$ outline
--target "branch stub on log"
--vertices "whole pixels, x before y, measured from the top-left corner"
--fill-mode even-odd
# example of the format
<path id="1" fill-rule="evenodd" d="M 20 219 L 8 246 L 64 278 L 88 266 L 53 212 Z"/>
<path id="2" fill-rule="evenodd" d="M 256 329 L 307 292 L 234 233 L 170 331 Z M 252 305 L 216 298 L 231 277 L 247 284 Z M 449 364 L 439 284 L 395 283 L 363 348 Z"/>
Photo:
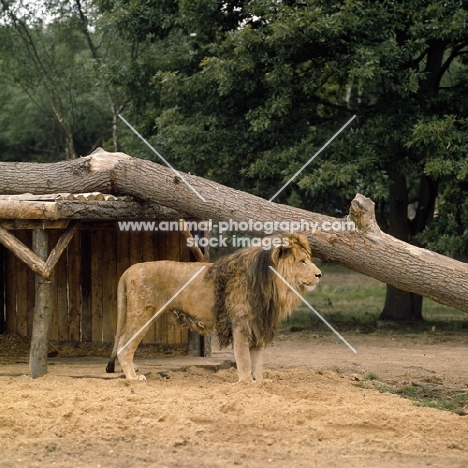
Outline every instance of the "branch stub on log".
<path id="1" fill-rule="evenodd" d="M 349 212 L 348 219 L 354 222 L 357 231 L 362 234 L 372 233 L 373 234 L 380 234 L 381 232 L 380 228 L 377 223 L 375 216 L 375 203 L 370 199 L 361 194 L 356 194 L 355 198 L 352 200 Z"/>

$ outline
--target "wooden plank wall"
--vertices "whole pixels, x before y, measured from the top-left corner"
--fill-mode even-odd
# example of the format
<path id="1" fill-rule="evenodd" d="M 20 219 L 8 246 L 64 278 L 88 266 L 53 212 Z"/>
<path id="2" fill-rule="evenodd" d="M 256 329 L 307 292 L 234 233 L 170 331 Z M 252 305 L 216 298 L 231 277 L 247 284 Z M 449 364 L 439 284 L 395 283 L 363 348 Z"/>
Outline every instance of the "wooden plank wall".
<path id="1" fill-rule="evenodd" d="M 53 286 L 52 321 L 49 339 L 54 341 L 71 342 L 98 342 L 109 343 L 113 342 L 116 328 L 116 301 L 118 280 L 124 271 L 131 265 L 139 262 L 165 259 L 183 261 L 190 261 L 190 254 L 183 237 L 177 233 L 153 232 L 120 232 L 113 224 L 104 228 L 97 224 L 81 230 L 75 235 L 57 265 L 52 282 Z M 31 336 L 34 307 L 34 275 L 28 267 L 20 261 L 10 252 L 0 246 L 0 310 L 2 314 L 0 325 L 5 311 L 4 331 L 13 331 L 25 336 Z M 176 326 L 172 320 L 163 314 L 152 323 L 143 343 L 182 345 L 188 344 L 188 331 Z M 31 248 L 32 238 L 32 231 L 25 230 L 12 232 L 27 246 Z M 49 230 L 49 250 L 54 247 L 63 231 Z"/>
<path id="2" fill-rule="evenodd" d="M 5 297 L 4 293 L 5 289 L 4 262 L 4 256 L 5 248 L 0 244 L 0 334 L 4 332 L 6 328 L 5 319 Z"/>

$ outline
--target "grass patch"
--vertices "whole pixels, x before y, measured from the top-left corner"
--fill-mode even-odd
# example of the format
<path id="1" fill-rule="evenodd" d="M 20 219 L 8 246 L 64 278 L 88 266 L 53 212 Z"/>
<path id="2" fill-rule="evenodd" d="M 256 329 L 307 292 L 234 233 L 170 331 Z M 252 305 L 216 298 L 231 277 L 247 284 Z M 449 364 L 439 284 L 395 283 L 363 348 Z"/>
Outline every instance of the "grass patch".
<path id="1" fill-rule="evenodd" d="M 314 292 L 307 294 L 305 298 L 326 320 L 342 329 L 358 328 L 362 332 L 368 332 L 374 330 L 385 301 L 386 285 L 377 280 L 370 278 L 338 265 L 332 264 L 324 264 L 320 266 L 323 274 L 323 279 Z M 410 331 L 430 331 L 434 326 L 439 330 L 468 330 L 468 314 L 449 307 L 444 306 L 428 299 L 423 300 L 423 312 L 424 322 L 410 325 L 403 323 L 401 328 Z M 301 304 L 283 326 L 290 331 L 320 330 L 329 329 L 305 304 Z"/>
<path id="2" fill-rule="evenodd" d="M 364 376 L 364 380 L 372 381 L 375 380 L 380 380 L 380 378 L 374 373 L 368 373 L 368 374 Z"/>
<path id="3" fill-rule="evenodd" d="M 468 416 L 468 393 L 464 391 L 460 391 L 450 390 L 444 387 L 427 384 L 412 383 L 411 385 L 399 386 L 380 385 L 375 385 L 378 390 L 384 393 L 390 393 L 399 395 L 412 401 L 417 405 L 423 407 L 428 407 L 453 412 L 461 416 Z"/>

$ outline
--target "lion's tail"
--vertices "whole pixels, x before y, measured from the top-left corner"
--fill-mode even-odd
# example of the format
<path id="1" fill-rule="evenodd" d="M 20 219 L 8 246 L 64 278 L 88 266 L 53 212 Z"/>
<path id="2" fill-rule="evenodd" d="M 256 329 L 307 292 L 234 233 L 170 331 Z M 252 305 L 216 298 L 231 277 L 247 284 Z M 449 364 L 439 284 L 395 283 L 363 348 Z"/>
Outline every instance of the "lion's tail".
<path id="1" fill-rule="evenodd" d="M 117 355 L 118 345 L 125 325 L 126 319 L 127 305 L 126 286 L 125 275 L 123 275 L 120 280 L 118 284 L 117 297 L 117 328 L 116 332 L 114 345 L 112 353 L 109 361 L 106 367 L 106 373 L 113 373 L 115 369 L 115 362 Z"/>

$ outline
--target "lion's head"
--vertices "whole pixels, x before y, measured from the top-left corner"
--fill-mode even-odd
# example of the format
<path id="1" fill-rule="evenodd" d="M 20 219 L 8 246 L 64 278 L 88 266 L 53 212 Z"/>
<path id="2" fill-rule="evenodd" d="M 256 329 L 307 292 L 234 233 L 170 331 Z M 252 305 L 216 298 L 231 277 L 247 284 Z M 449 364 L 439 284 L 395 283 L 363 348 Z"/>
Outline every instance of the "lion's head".
<path id="1" fill-rule="evenodd" d="M 303 294 L 307 291 L 313 291 L 321 279 L 321 271 L 312 261 L 311 250 L 307 240 L 306 236 L 299 234 L 287 234 L 282 236 L 282 244 L 274 249 L 271 254 L 272 266 L 290 285 L 300 293 Z"/>
<path id="2" fill-rule="evenodd" d="M 206 275 L 214 281 L 215 289 L 215 315 L 217 319 L 217 328 L 220 346 L 228 346 L 232 341 L 232 323 L 241 324 L 249 338 L 250 346 L 263 346 L 269 344 L 274 336 L 279 322 L 289 316 L 300 300 L 296 293 L 290 289 L 287 283 L 302 296 L 308 290 L 314 289 L 320 280 L 321 272 L 312 261 L 310 248 L 305 235 L 294 233 L 271 235 L 270 249 L 259 247 L 251 247 L 240 250 L 217 261 Z"/>

